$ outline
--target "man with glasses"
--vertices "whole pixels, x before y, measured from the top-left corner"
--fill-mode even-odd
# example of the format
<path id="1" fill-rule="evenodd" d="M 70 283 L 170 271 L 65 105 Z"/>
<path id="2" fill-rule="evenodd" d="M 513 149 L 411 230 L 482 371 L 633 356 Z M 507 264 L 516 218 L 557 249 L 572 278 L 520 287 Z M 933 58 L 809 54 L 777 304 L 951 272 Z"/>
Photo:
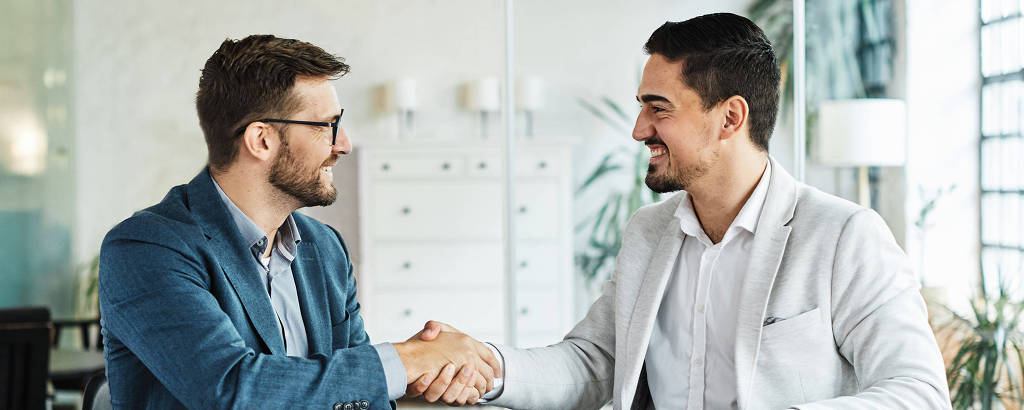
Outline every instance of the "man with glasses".
<path id="1" fill-rule="evenodd" d="M 336 230 L 294 211 L 302 207 L 333 204 L 337 194 L 332 182 L 332 165 L 352 148 L 340 124 L 342 113 L 332 81 L 348 72 L 348 65 L 313 44 L 261 34 L 223 42 L 202 70 L 196 101 L 198 115 L 208 148 L 208 166 L 188 184 L 172 188 L 161 202 L 128 218 L 110 231 L 102 244 L 99 289 L 111 399 L 115 407 L 160 409 L 183 408 L 331 408 L 336 410 L 392 408 L 411 382 L 454 379 L 462 403 L 472 403 L 489 390 L 500 367 L 489 348 L 461 334 L 426 342 L 417 337 L 403 343 L 370 345 L 361 317 L 348 250 Z"/>

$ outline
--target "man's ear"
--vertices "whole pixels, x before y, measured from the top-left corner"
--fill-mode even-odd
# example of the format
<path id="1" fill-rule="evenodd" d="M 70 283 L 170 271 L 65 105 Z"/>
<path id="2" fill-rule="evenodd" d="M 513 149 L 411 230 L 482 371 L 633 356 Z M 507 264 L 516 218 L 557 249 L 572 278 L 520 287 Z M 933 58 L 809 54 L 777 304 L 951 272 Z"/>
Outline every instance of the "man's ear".
<path id="1" fill-rule="evenodd" d="M 720 139 L 726 139 L 731 138 L 744 129 L 749 119 L 749 107 L 746 101 L 743 97 L 737 95 L 729 98 L 720 104 L 723 115 L 721 130 Z"/>
<path id="2" fill-rule="evenodd" d="M 249 156 L 257 160 L 266 161 L 273 158 L 272 151 L 277 148 L 278 141 L 278 135 L 275 129 L 263 122 L 252 122 L 244 130 L 240 143 L 240 154 Z"/>

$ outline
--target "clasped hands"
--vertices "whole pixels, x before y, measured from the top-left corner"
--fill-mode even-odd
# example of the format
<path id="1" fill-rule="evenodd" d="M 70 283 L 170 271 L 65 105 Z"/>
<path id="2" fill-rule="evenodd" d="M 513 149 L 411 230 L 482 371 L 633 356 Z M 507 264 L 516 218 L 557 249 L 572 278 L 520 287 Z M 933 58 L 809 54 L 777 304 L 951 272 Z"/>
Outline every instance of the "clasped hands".
<path id="1" fill-rule="evenodd" d="M 496 377 L 501 377 L 501 365 L 490 349 L 482 343 L 446 324 L 434 321 L 428 321 L 422 330 L 404 342 L 394 344 L 401 360 L 406 369 L 407 383 L 406 397 L 417 397 L 421 395 L 429 402 L 441 400 L 450 405 L 459 405 L 474 404 L 493 388 L 493 382 Z"/>

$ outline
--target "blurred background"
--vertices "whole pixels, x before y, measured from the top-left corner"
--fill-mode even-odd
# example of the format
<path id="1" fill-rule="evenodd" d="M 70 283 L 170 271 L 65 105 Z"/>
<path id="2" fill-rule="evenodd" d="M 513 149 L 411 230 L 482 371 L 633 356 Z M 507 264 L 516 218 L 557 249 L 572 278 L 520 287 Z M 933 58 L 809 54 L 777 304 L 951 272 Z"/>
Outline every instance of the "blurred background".
<path id="1" fill-rule="evenodd" d="M 158 202 L 172 186 L 188 182 L 205 164 L 206 150 L 193 105 L 201 66 L 224 39 L 263 33 L 309 41 L 345 58 L 352 72 L 336 82 L 345 116 L 342 122 L 355 148 L 334 170 L 340 198 L 333 206 L 302 210 L 340 230 L 353 253 L 363 312 L 373 342 L 406 339 L 428 319 L 441 319 L 481 339 L 535 346 L 554 343 L 582 317 L 612 271 L 622 229 L 634 209 L 659 199 L 641 184 L 649 154 L 629 136 L 638 108 L 635 95 L 644 61 L 643 44 L 658 25 L 713 12 L 731 12 L 750 17 L 770 35 L 784 69 L 784 102 L 769 151 L 786 170 L 821 190 L 871 206 L 881 214 L 918 271 L 947 360 L 954 397 L 964 407 L 1002 402 L 1011 407 L 1021 392 L 1019 282 L 1024 276 L 1024 28 L 1021 0 L 815 0 L 805 2 L 750 0 L 625 2 L 609 0 L 446 0 L 166 2 L 137 1 L 5 0 L 0 9 L 0 141 L 0 307 L 45 306 L 56 326 L 74 327 L 51 341 L 56 351 L 96 351 L 96 260 L 104 233 L 132 213 Z"/>

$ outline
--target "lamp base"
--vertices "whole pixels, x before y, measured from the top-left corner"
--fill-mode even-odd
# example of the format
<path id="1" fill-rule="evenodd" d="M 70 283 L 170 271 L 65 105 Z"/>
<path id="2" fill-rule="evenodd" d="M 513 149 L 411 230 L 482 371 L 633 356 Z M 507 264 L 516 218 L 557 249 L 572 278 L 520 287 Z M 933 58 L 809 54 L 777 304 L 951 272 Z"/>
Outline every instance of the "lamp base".
<path id="1" fill-rule="evenodd" d="M 871 208 L 871 196 L 869 178 L 869 167 L 865 166 L 860 166 L 858 169 L 858 203 L 867 208 Z"/>

